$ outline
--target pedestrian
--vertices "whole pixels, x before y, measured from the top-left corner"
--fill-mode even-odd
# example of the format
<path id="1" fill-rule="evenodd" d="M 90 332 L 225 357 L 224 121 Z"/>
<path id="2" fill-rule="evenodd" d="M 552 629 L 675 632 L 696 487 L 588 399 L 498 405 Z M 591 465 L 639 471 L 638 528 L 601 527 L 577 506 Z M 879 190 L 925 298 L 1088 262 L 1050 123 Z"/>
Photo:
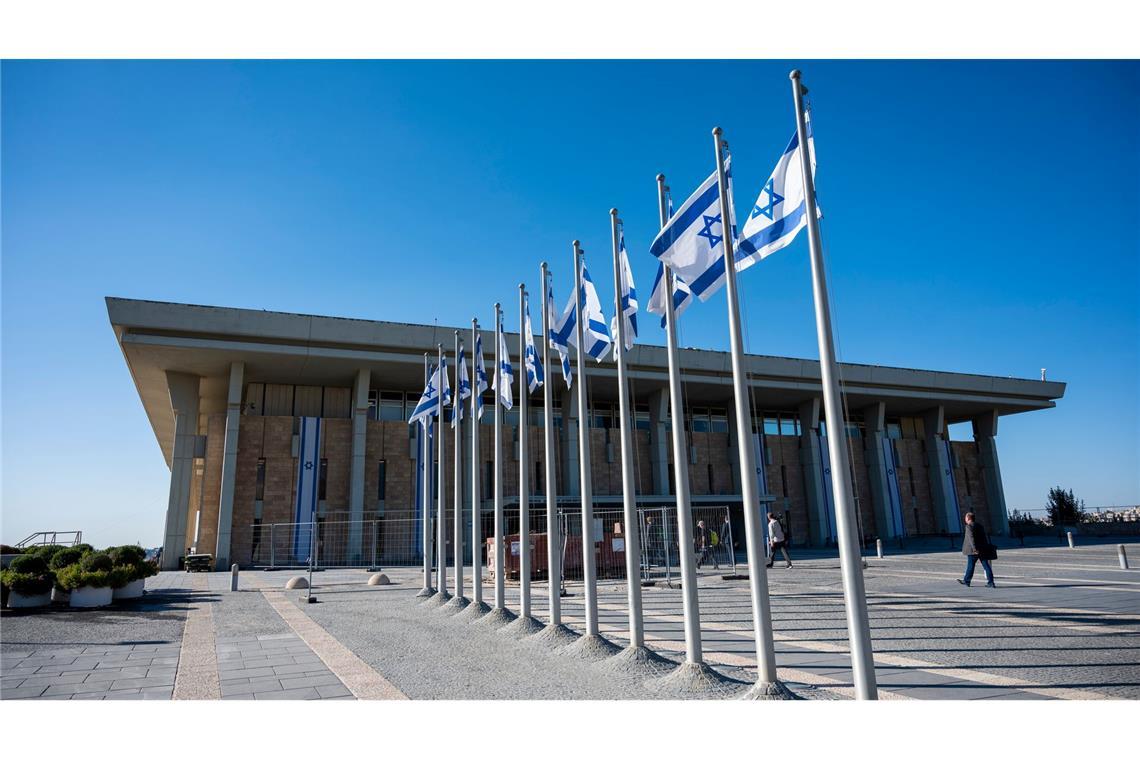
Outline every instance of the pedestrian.
<path id="1" fill-rule="evenodd" d="M 734 547 L 732 540 L 732 530 L 730 516 L 728 510 L 726 510 L 724 519 L 719 536 L 720 544 L 725 548 L 726 554 L 726 562 L 732 563 L 733 558 Z"/>
<path id="2" fill-rule="evenodd" d="M 768 513 L 769 554 L 768 568 L 772 568 L 774 564 L 776 551 L 779 550 L 782 554 L 786 562 L 786 568 L 792 568 L 792 563 L 786 547 L 787 543 L 786 537 L 782 527 L 778 520 L 772 513 Z"/>
<path id="3" fill-rule="evenodd" d="M 707 529 L 703 520 L 698 520 L 695 539 L 696 543 L 696 548 L 699 553 L 697 564 L 697 568 L 700 569 L 703 563 L 711 559 L 714 564 L 714 569 L 720 569 L 715 555 L 716 533 Z"/>
<path id="4" fill-rule="evenodd" d="M 982 524 L 976 521 L 973 512 L 968 512 L 964 517 L 965 526 L 962 552 L 967 558 L 967 562 L 964 577 L 956 581 L 965 586 L 970 586 L 977 561 L 981 563 L 987 580 L 986 587 L 996 588 L 990 561 L 997 558 L 996 548 L 990 542 Z"/>

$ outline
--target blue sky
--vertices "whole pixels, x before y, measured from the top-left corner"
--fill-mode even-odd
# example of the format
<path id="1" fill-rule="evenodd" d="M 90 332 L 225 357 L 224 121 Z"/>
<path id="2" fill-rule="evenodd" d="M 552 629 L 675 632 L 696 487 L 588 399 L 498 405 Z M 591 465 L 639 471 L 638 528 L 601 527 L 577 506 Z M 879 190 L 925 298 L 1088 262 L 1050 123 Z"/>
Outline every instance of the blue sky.
<path id="1" fill-rule="evenodd" d="M 1140 66 L 1105 62 L 5 62 L 2 66 L 2 539 L 12 542 L 37 529 L 83 529 L 94 543 L 159 543 L 169 476 L 106 318 L 105 295 L 428 323 L 490 322 L 494 299 L 510 302 L 520 279 L 536 285 L 540 260 L 551 261 L 559 301 L 565 298 L 572 238 L 582 239 L 604 303 L 610 298 L 608 209 L 620 208 L 636 280 L 646 301 L 655 265 L 647 250 L 657 225 L 654 176 L 665 171 L 679 201 L 713 169 L 711 127 L 722 125 L 732 146 L 738 205 L 750 205 L 794 128 L 787 71 L 802 67 L 814 109 L 819 193 L 842 361 L 1036 378 L 1041 367 L 1070 386 L 1055 410 L 1002 419 L 999 446 L 1009 507 L 1039 507 L 1051 485 L 1070 487 L 1091 505 L 1140 502 L 1140 421 L 1137 404 L 1140 339 Z M 804 236 L 741 277 L 750 352 L 811 358 L 818 356 Z M 684 315 L 682 344 L 717 349 L 727 346 L 722 294 Z M 644 341 L 664 342 L 655 320 L 645 319 Z"/>

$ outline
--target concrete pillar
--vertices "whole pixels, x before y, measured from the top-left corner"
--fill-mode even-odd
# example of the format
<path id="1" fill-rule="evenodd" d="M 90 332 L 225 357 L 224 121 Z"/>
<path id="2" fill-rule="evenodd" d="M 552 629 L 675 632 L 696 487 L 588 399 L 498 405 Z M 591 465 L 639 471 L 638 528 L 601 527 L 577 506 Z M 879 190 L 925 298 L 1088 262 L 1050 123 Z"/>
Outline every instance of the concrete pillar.
<path id="1" fill-rule="evenodd" d="M 177 570 L 179 558 L 183 556 L 187 547 L 187 518 L 189 507 L 191 479 L 193 475 L 193 463 L 198 434 L 199 376 L 166 371 L 167 381 L 175 427 L 171 466 L 171 476 L 162 557 L 162 570 Z"/>
<path id="2" fill-rule="evenodd" d="M 884 451 L 883 443 L 885 439 L 885 403 L 877 402 L 863 409 L 864 427 L 864 453 L 867 466 L 874 511 L 876 536 L 896 538 L 896 531 L 891 515 L 890 481 L 888 475 L 888 468 L 893 467 L 893 462 L 889 461 Z"/>
<path id="3" fill-rule="evenodd" d="M 998 535 L 1009 536 L 1008 516 L 995 439 L 997 431 L 998 415 L 996 409 L 972 419 L 973 432 L 979 455 L 989 513 L 990 531 Z"/>
<path id="4" fill-rule="evenodd" d="M 729 449 L 727 457 L 730 472 L 731 490 L 732 494 L 742 494 L 743 490 L 742 486 L 739 459 L 739 452 L 734 448 L 738 445 L 754 446 L 752 439 L 741 442 L 737 442 L 737 433 L 735 423 L 736 418 L 735 399 L 730 399 L 726 406 L 728 424 L 727 447 Z M 758 468 L 762 468 L 765 464 L 757 452 L 756 463 Z M 765 509 L 763 504 L 761 510 Z"/>
<path id="5" fill-rule="evenodd" d="M 953 534 L 961 531 L 957 497 L 953 484 L 952 471 L 952 463 L 949 458 L 944 435 L 945 426 L 944 407 L 938 406 L 924 412 L 922 416 L 925 432 L 925 442 L 928 465 L 928 474 L 935 520 L 938 530 Z"/>
<path id="6" fill-rule="evenodd" d="M 649 397 L 650 419 L 650 429 L 649 433 L 652 486 L 652 492 L 657 495 L 669 494 L 668 467 L 668 433 L 669 429 L 668 414 L 668 389 L 664 388 L 653 392 Z"/>
<path id="7" fill-rule="evenodd" d="M 349 485 L 349 557 L 354 564 L 362 561 L 362 522 L 364 518 L 364 507 L 366 438 L 370 376 L 370 369 L 362 368 L 357 370 L 353 391 L 352 422 L 352 436 Z"/>
<path id="8" fill-rule="evenodd" d="M 234 490 L 236 477 L 239 433 L 243 392 L 244 366 L 243 362 L 235 362 L 230 365 L 223 457 L 218 515 L 217 538 L 215 553 L 215 567 L 224 567 L 230 564 Z"/>
<path id="9" fill-rule="evenodd" d="M 798 409 L 801 429 L 800 460 L 803 476 L 808 515 L 809 542 L 814 546 L 824 546 L 827 541 L 826 497 L 822 477 L 822 454 L 818 434 L 820 416 L 821 398 L 815 397 L 801 404 Z"/>
<path id="10" fill-rule="evenodd" d="M 562 439 L 561 444 L 562 460 L 561 465 L 564 489 L 567 496 L 578 496 L 580 492 L 580 481 L 579 477 L 580 455 L 578 443 L 578 413 L 575 393 L 568 391 L 561 394 L 563 426 L 561 432 Z M 574 382 L 579 381 L 575 375 Z"/>

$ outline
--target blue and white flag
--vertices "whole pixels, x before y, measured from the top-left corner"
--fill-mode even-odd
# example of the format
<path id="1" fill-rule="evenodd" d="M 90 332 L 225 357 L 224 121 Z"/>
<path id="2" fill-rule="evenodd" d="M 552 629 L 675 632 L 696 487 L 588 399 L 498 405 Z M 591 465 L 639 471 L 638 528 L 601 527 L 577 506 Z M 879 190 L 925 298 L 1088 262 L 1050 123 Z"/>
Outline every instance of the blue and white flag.
<path id="1" fill-rule="evenodd" d="M 674 274 L 686 282 L 693 294 L 705 302 L 724 282 L 724 226 L 720 210 L 720 185 L 715 170 L 687 199 L 659 232 L 648 251 L 669 266 Z M 731 160 L 725 160 L 725 174 L 731 172 Z M 729 230 L 737 225 L 730 219 Z"/>
<path id="2" fill-rule="evenodd" d="M 418 422 L 427 424 L 432 416 L 438 415 L 439 410 L 440 390 L 439 368 L 432 369 L 427 385 L 409 420 L 409 425 Z"/>
<path id="3" fill-rule="evenodd" d="M 462 421 L 464 417 L 464 400 L 471 396 L 471 387 L 464 349 L 462 343 L 459 348 L 457 363 L 458 369 L 457 379 L 458 389 L 458 396 L 452 420 L 453 429 L 457 423 Z"/>
<path id="4" fill-rule="evenodd" d="M 513 370 L 511 365 L 504 334 L 499 332 L 499 365 L 492 387 L 495 391 L 499 402 L 505 409 L 509 410 L 513 408 L 513 402 L 512 387 L 514 380 Z"/>
<path id="5" fill-rule="evenodd" d="M 321 417 L 301 417 L 300 421 L 297 466 L 295 514 L 295 521 L 298 525 L 294 533 L 293 560 L 299 563 L 308 563 L 312 540 L 311 529 L 318 507 L 320 473 Z"/>
<path id="6" fill-rule="evenodd" d="M 665 300 L 664 290 L 665 286 L 664 265 L 659 263 L 647 308 L 649 312 L 661 315 L 661 327 L 665 327 Z M 673 273 L 673 294 L 674 316 L 679 317 L 693 301 L 692 292 L 684 280 Z"/>
<path id="7" fill-rule="evenodd" d="M 488 380 L 486 372 L 483 354 L 481 334 L 477 334 L 475 352 L 475 386 L 474 391 L 477 401 L 477 418 L 481 419 L 483 415 L 484 405 L 483 395 L 488 390 Z"/>
<path id="8" fill-rule="evenodd" d="M 441 357 L 440 379 L 442 396 L 442 401 L 441 408 L 451 406 L 453 401 L 451 388 L 447 371 L 446 356 Z M 441 414 L 437 410 L 436 415 Z"/>
<path id="9" fill-rule="evenodd" d="M 528 392 L 532 393 L 544 383 L 544 374 L 543 367 L 538 358 L 533 339 L 533 332 L 529 309 L 529 298 L 525 299 L 524 306 L 524 325 L 525 347 L 524 362 L 526 371 Z"/>
<path id="10" fill-rule="evenodd" d="M 638 334 L 636 314 L 638 310 L 638 304 L 636 291 L 624 241 L 623 232 L 619 239 L 619 255 L 620 259 L 619 280 L 621 291 L 621 314 L 624 320 L 624 340 L 626 352 L 631 349 Z M 617 339 L 617 314 L 611 321 L 611 331 L 616 345 Z M 616 362 L 617 350 L 615 344 L 614 357 Z"/>
<path id="11" fill-rule="evenodd" d="M 806 200 L 802 172 L 798 133 L 793 133 L 791 140 L 759 195 L 748 217 L 736 249 L 736 271 L 741 271 L 791 243 L 801 229 L 806 226 Z M 807 126 L 810 158 L 813 178 L 816 170 L 814 143 L 809 119 Z M 822 215 L 817 206 L 817 214 Z"/>
<path id="12" fill-rule="evenodd" d="M 568 348 L 569 344 L 567 331 L 572 331 L 574 327 L 574 306 L 573 295 L 571 295 L 568 305 L 561 318 L 556 315 L 552 287 L 548 284 L 547 289 L 546 300 L 548 335 L 546 336 L 550 346 L 556 349 L 560 357 L 562 373 L 568 390 L 572 384 L 572 375 L 570 362 L 568 356 Z"/>
<path id="13" fill-rule="evenodd" d="M 612 341 L 596 289 L 587 269 L 583 257 L 581 268 L 581 287 L 578 295 L 580 307 L 584 317 L 583 324 L 583 339 L 586 353 L 601 362 L 610 350 Z M 568 337 L 568 342 L 573 345 L 577 345 L 576 327 Z"/>

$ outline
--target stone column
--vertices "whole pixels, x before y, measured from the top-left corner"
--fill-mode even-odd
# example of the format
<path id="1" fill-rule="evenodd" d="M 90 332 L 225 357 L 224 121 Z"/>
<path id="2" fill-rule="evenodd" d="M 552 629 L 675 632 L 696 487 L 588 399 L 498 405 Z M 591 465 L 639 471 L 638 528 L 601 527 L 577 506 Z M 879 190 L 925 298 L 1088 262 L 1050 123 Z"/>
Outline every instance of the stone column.
<path id="1" fill-rule="evenodd" d="M 972 420 L 973 432 L 979 455 L 988 507 L 991 532 L 998 535 L 1009 536 L 1008 516 L 995 439 L 997 431 L 998 417 L 998 410 L 992 410 L 976 417 Z"/>
<path id="2" fill-rule="evenodd" d="M 657 495 L 669 494 L 668 467 L 668 406 L 669 400 L 667 387 L 653 392 L 649 397 L 650 419 L 650 428 L 649 432 L 651 472 L 653 493 Z"/>
<path id="3" fill-rule="evenodd" d="M 824 546 L 827 541 L 826 497 L 822 477 L 822 454 L 818 434 L 820 416 L 821 398 L 815 397 L 801 404 L 798 409 L 801 429 L 800 460 L 803 475 L 808 514 L 810 543 L 814 546 Z"/>
<path id="4" fill-rule="evenodd" d="M 941 405 L 925 411 L 922 415 L 925 432 L 925 441 L 928 464 L 928 473 L 935 521 L 938 529 L 952 534 L 960 531 L 957 498 L 954 490 L 951 467 L 944 436 L 945 422 L 944 409 Z"/>
<path id="5" fill-rule="evenodd" d="M 573 392 L 568 391 L 561 394 L 563 426 L 561 431 L 562 443 L 562 460 L 561 465 L 564 489 L 566 496 L 578 496 L 580 492 L 580 481 L 579 477 L 580 455 L 578 444 L 578 414 L 576 398 Z M 574 382 L 578 382 L 579 378 L 575 375 Z"/>
<path id="6" fill-rule="evenodd" d="M 349 559 L 355 564 L 362 560 L 362 534 L 364 506 L 366 441 L 370 369 L 362 368 L 357 370 L 353 391 L 352 422 L 352 435 L 349 488 Z"/>
<path id="7" fill-rule="evenodd" d="M 215 568 L 222 569 L 229 567 L 230 563 L 234 492 L 238 453 L 238 446 L 243 390 L 244 366 L 243 362 L 235 362 L 230 365 L 228 393 L 218 516 L 217 539 L 215 554 Z"/>
<path id="8" fill-rule="evenodd" d="M 878 402 L 865 407 L 862 412 L 865 426 L 864 451 L 874 509 L 876 536 L 887 538 L 897 537 L 891 514 L 890 482 L 888 476 L 888 468 L 893 467 L 893 462 L 888 461 L 883 445 L 885 438 L 885 402 Z"/>
<path id="9" fill-rule="evenodd" d="M 187 527 L 191 480 L 194 470 L 193 463 L 198 435 L 199 376 L 167 371 L 166 375 L 175 425 L 171 465 L 171 476 L 162 555 L 162 570 L 175 570 L 186 549 Z"/>

